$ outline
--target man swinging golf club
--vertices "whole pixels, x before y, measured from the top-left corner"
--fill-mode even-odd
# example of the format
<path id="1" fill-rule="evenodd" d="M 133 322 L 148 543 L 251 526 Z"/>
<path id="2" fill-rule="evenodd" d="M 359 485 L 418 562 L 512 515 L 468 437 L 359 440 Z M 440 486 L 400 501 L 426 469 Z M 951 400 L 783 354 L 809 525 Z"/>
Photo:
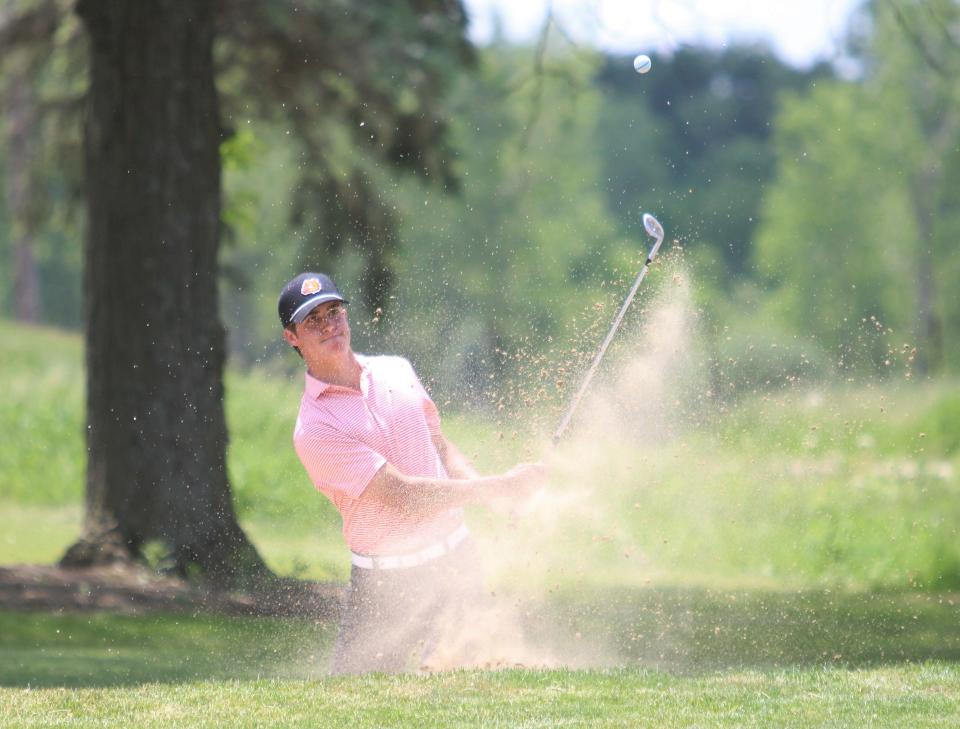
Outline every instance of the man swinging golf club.
<path id="1" fill-rule="evenodd" d="M 463 505 L 501 499 L 523 499 L 544 484 L 546 473 L 543 464 L 522 464 L 501 475 L 481 477 L 442 432 L 438 412 L 407 359 L 394 356 L 363 356 L 352 351 L 345 299 L 329 277 L 321 273 L 302 273 L 284 285 L 277 304 L 285 340 L 298 351 L 306 365 L 305 388 L 294 432 L 295 449 L 315 487 L 332 501 L 342 517 L 343 534 L 352 556 L 351 580 L 332 662 L 332 672 L 403 671 L 426 663 L 446 633 L 464 620 L 467 608 L 481 602 L 483 593 L 476 551 L 464 521 Z"/>

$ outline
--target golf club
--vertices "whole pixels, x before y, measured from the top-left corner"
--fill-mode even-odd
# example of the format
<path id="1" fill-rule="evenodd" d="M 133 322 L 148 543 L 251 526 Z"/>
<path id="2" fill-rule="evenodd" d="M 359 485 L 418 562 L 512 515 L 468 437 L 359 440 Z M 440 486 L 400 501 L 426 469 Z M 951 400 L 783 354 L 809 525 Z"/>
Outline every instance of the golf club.
<path id="1" fill-rule="evenodd" d="M 553 445 L 557 444 L 567 428 L 578 405 L 589 385 L 605 353 L 622 322 L 623 318 L 661 245 L 664 238 L 664 229 L 657 219 L 649 213 L 644 213 L 643 218 L 643 224 L 646 232 L 656 240 L 629 293 L 619 311 L 605 339 L 601 345 L 590 366 L 579 389 L 573 398 L 552 438 Z"/>

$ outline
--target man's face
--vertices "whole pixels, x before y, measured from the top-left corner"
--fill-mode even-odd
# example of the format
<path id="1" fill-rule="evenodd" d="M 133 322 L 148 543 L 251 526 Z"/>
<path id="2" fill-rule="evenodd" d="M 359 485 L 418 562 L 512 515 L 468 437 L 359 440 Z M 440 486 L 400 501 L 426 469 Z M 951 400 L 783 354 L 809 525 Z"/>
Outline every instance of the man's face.
<path id="1" fill-rule="evenodd" d="M 350 329 L 348 324 L 345 305 L 340 301 L 324 302 L 314 308 L 301 322 L 295 325 L 293 330 L 284 329 L 284 338 L 293 346 L 298 347 L 307 361 L 320 360 L 334 357 L 350 350 Z"/>

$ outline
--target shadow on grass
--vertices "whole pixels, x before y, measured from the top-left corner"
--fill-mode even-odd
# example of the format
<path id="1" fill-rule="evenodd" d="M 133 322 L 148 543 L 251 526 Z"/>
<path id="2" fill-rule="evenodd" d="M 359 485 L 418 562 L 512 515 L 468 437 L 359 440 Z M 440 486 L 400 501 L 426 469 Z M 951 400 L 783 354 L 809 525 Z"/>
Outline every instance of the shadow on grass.
<path id="1" fill-rule="evenodd" d="M 0 686 L 39 687 L 101 687 L 134 685 L 152 682 L 181 683 L 215 680 L 270 678 L 307 678 L 323 674 L 334 632 L 331 623 L 299 619 L 203 617 L 160 615 L 137 617 L 94 613 L 57 614 L 4 611 L 0 613 Z"/>
<path id="2" fill-rule="evenodd" d="M 766 669 L 820 665 L 862 667 L 933 660 L 960 661 L 960 598 L 957 594 L 730 591 L 648 588 L 562 593 L 526 612 L 530 639 L 571 667 L 639 667 L 687 674 L 729 669 Z M 0 612 L 0 685 L 19 687 L 94 687 L 127 686 L 151 682 L 172 683 L 263 678 L 308 679 L 324 676 L 335 631 L 334 623 L 299 619 L 166 616 L 133 617 L 104 614 L 65 614 Z"/>
<path id="3" fill-rule="evenodd" d="M 542 614 L 554 618 L 537 620 L 530 628 L 544 641 L 556 644 L 556 654 L 574 666 L 585 659 L 589 665 L 634 666 L 684 673 L 695 673 L 722 669 L 775 668 L 829 664 L 850 667 L 862 667 L 933 660 L 960 661 L 960 595 L 900 592 L 847 592 L 825 591 L 776 592 L 757 590 L 717 590 L 678 588 L 613 590 L 582 596 L 568 591 L 556 597 Z M 566 625 L 566 636 L 556 629 Z"/>

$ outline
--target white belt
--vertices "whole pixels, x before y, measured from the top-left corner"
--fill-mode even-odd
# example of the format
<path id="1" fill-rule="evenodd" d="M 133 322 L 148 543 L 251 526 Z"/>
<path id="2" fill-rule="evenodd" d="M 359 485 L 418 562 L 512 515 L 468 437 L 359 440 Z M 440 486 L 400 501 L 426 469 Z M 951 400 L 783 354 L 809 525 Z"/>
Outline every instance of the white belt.
<path id="1" fill-rule="evenodd" d="M 418 566 L 440 557 L 450 552 L 469 535 L 467 525 L 463 524 L 441 541 L 418 551 L 404 555 L 368 556 L 351 552 L 351 563 L 358 567 L 368 569 L 389 569 L 408 568 Z"/>

